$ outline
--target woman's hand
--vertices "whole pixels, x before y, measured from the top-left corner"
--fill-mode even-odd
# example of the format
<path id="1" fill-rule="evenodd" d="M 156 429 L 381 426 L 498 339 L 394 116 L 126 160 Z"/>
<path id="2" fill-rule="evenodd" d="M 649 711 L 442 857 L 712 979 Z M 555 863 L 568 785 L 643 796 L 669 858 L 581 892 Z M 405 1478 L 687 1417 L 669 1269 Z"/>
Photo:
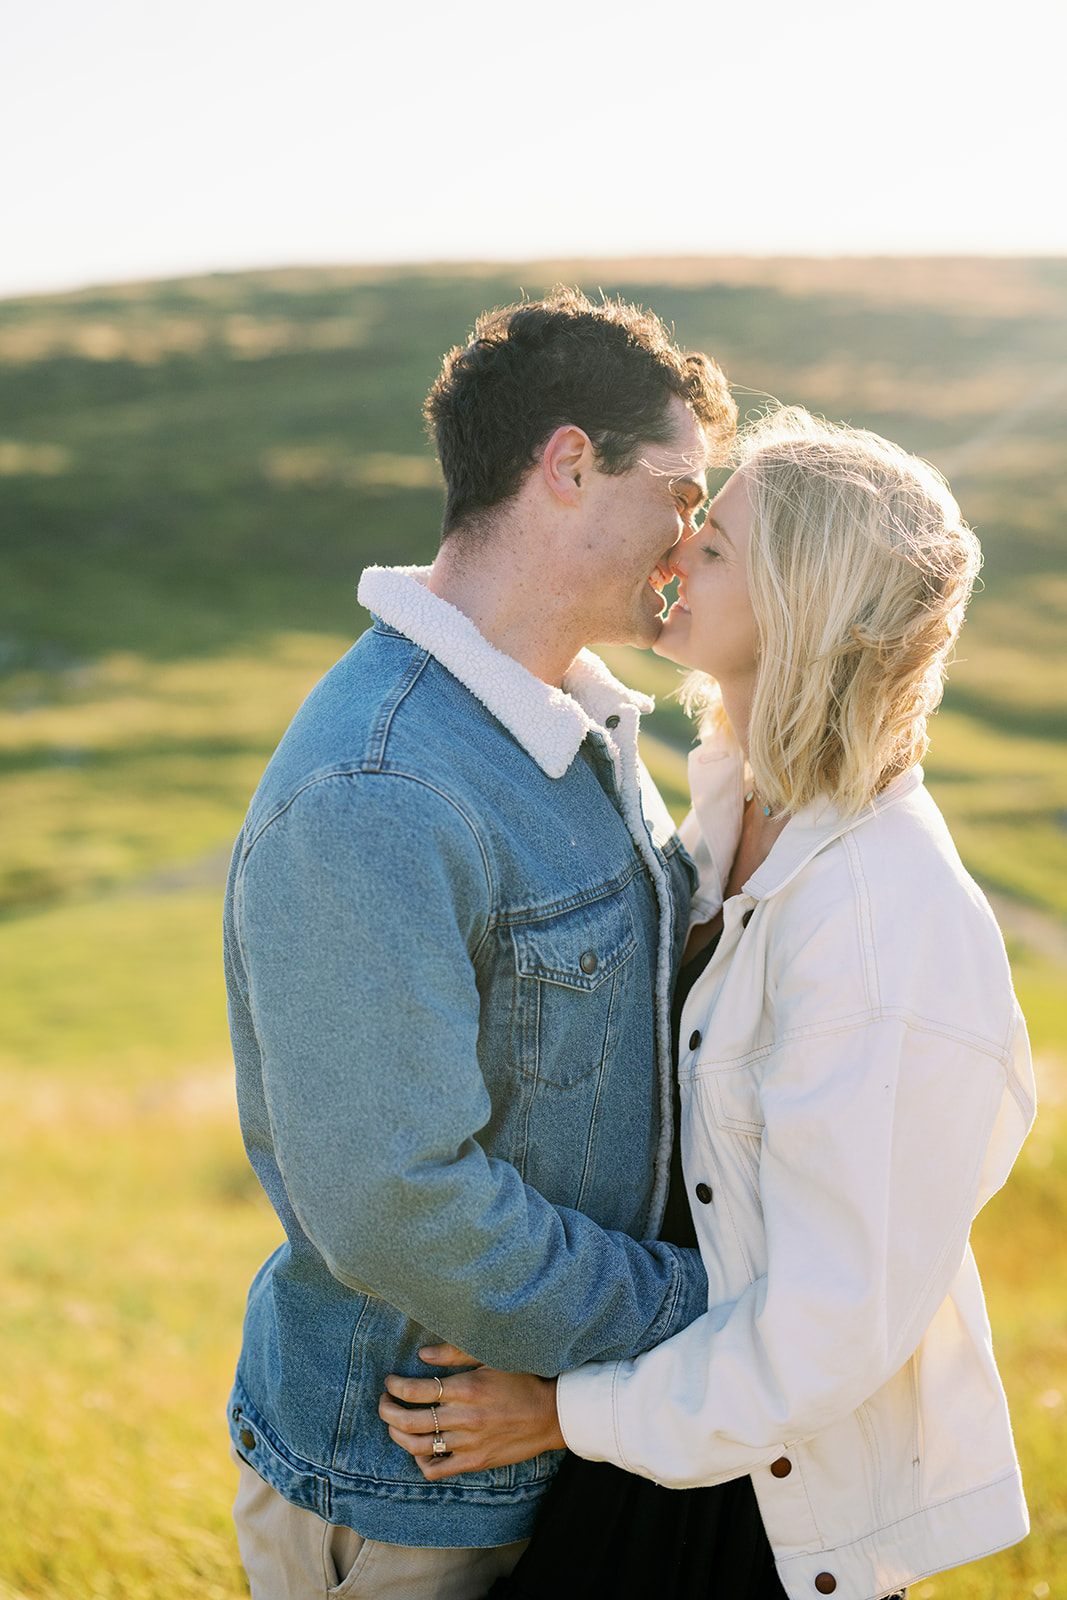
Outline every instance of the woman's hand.
<path id="1" fill-rule="evenodd" d="M 411 1378 L 389 1375 L 378 1409 L 393 1441 L 413 1455 L 426 1479 L 431 1480 L 518 1463 L 549 1450 L 566 1448 L 555 1409 L 556 1381 L 527 1374 L 510 1374 L 480 1365 L 450 1344 L 421 1348 L 419 1357 L 429 1365 L 474 1368 L 446 1378 Z M 450 1453 L 436 1456 L 432 1453 L 432 1440 L 438 1429 Z M 396 1403 L 398 1399 L 424 1408 L 414 1411 Z"/>

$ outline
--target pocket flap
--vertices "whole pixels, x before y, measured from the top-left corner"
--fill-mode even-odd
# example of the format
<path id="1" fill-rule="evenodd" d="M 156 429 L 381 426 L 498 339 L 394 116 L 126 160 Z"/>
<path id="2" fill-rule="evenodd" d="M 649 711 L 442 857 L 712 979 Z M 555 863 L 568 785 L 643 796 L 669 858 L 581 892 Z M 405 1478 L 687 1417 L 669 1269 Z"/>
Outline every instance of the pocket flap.
<path id="1" fill-rule="evenodd" d="M 701 1078 L 701 1090 L 709 1096 L 715 1121 L 719 1127 L 758 1136 L 762 1134 L 764 1123 L 759 1098 L 756 1071 L 751 1064 L 709 1073 Z"/>
<path id="2" fill-rule="evenodd" d="M 512 931 L 518 973 L 522 976 L 586 991 L 593 990 L 614 973 L 636 950 L 637 945 L 628 907 L 618 898 L 592 901 L 558 915 L 515 926 Z"/>

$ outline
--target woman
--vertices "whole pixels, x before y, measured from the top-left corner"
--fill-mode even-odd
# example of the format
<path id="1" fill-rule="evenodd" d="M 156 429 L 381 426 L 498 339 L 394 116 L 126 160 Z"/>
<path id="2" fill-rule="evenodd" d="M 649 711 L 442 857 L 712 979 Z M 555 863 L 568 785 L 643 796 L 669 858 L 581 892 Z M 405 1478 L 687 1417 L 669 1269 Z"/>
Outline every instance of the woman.
<path id="1" fill-rule="evenodd" d="M 878 437 L 781 410 L 741 438 L 738 466 L 699 531 L 675 550 L 679 594 L 655 649 L 691 669 L 689 703 L 703 703 L 702 743 L 689 760 L 693 807 L 682 834 L 701 872 L 682 980 L 678 1065 L 683 1182 L 709 1278 L 709 1312 L 679 1335 L 635 1360 L 594 1364 L 553 1380 L 479 1369 L 444 1380 L 390 1379 L 390 1394 L 423 1410 L 381 1403 L 392 1437 L 418 1457 L 428 1478 L 513 1462 L 564 1444 L 591 1463 L 614 1462 L 633 1478 L 567 1460 L 528 1553 L 504 1592 L 515 1596 L 648 1593 L 648 1572 L 663 1571 L 662 1595 L 878 1600 L 916 1579 L 1012 1544 L 1027 1532 L 1025 1504 L 968 1232 L 976 1212 L 1004 1181 L 1033 1117 L 1033 1077 L 1002 941 L 985 900 L 963 869 L 917 765 L 979 561 L 977 544 L 938 474 Z M 471 1363 L 448 1346 L 423 1354 L 436 1365 Z M 593 1563 L 573 1553 L 580 1526 Z M 691 1496 L 637 1487 L 641 1478 Z"/>

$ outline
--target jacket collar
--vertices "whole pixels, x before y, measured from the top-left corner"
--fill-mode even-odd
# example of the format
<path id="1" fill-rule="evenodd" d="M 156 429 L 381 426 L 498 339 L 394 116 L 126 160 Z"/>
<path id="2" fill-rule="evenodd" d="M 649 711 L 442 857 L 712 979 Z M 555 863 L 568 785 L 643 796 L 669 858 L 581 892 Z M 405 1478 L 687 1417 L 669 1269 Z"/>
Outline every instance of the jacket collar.
<path id="1" fill-rule="evenodd" d="M 430 567 L 391 568 L 372 566 L 363 571 L 357 598 L 368 611 L 430 653 L 504 725 L 550 778 L 563 777 L 588 732 L 603 732 L 608 717 L 631 707 L 636 714 L 652 711 L 654 702 L 617 681 L 598 657 L 583 649 L 569 671 L 562 690 L 540 680 L 518 662 L 489 643 L 465 614 L 427 589 Z M 637 715 L 624 719 L 624 725 L 637 724 Z"/>
<path id="2" fill-rule="evenodd" d="M 708 886 L 721 904 L 724 886 L 740 839 L 744 790 L 744 765 L 741 751 L 728 730 L 713 730 L 689 756 L 689 777 L 694 813 L 718 876 L 718 884 Z M 858 816 L 844 818 L 829 802 L 808 807 L 792 816 L 765 859 L 743 886 L 744 893 L 759 901 L 777 894 L 826 846 L 900 801 L 923 784 L 922 767 L 915 767 L 895 778 Z"/>

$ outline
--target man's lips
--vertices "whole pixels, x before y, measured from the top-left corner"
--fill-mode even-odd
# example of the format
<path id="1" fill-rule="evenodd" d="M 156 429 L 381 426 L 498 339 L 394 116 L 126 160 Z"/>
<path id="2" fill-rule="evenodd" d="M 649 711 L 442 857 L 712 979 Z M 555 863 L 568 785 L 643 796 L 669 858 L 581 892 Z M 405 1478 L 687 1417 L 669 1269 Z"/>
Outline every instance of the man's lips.
<path id="1" fill-rule="evenodd" d="M 663 604 L 664 602 L 663 590 L 678 576 L 671 569 L 669 562 L 661 560 L 653 570 L 649 577 L 649 582 Z"/>
<path id="2" fill-rule="evenodd" d="M 660 562 L 650 576 L 649 580 L 663 607 L 667 604 L 663 591 L 670 583 L 677 581 L 679 575 L 668 562 Z M 681 586 L 679 586 L 677 597 L 667 610 L 665 620 L 675 613 L 689 615 L 689 609 L 684 599 Z"/>

